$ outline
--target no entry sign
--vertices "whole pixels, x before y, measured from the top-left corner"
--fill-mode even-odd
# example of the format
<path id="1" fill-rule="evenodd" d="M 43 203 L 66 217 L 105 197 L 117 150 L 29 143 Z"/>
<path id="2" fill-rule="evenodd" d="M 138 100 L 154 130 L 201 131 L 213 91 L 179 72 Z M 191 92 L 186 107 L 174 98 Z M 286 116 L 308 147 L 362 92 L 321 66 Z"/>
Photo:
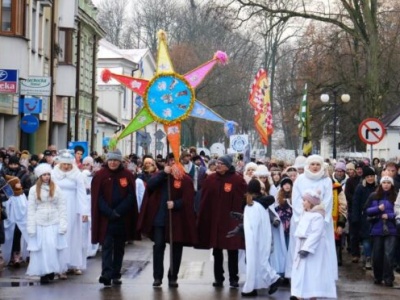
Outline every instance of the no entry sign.
<path id="1" fill-rule="evenodd" d="M 379 143 L 383 138 L 385 133 L 385 129 L 384 125 L 379 119 L 373 118 L 369 118 L 364 120 L 363 120 L 359 126 L 358 131 L 359 136 L 362 141 L 367 144 L 371 145 Z"/>

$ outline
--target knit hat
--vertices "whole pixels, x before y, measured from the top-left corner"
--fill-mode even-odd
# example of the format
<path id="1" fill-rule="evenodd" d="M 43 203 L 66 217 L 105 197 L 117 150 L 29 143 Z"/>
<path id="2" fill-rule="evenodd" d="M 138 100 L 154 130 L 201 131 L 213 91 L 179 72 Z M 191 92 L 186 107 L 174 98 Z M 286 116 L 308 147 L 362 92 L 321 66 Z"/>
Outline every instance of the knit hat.
<path id="1" fill-rule="evenodd" d="M 320 191 L 308 190 L 303 194 L 303 199 L 309 202 L 313 205 L 317 205 L 321 203 L 321 198 Z"/>
<path id="2" fill-rule="evenodd" d="M 35 174 L 38 178 L 42 175 L 46 173 L 51 173 L 52 169 L 51 165 L 46 163 L 40 163 L 34 170 Z"/>
<path id="3" fill-rule="evenodd" d="M 297 169 L 300 168 L 304 168 L 306 163 L 307 158 L 304 156 L 297 156 L 296 158 L 293 166 Z"/>
<path id="4" fill-rule="evenodd" d="M 376 175 L 375 171 L 371 167 L 365 166 L 361 169 L 363 170 L 363 174 L 362 177 L 365 178 L 366 176 L 373 175 L 373 176 Z"/>
<path id="5" fill-rule="evenodd" d="M 346 166 L 346 170 L 355 170 L 355 166 L 354 163 L 348 163 Z"/>
<path id="6" fill-rule="evenodd" d="M 306 161 L 306 165 L 309 165 L 314 162 L 315 164 L 315 162 L 320 164 L 322 168 L 324 166 L 323 164 L 324 162 L 323 157 L 322 157 L 318 155 L 311 155 L 307 157 Z"/>
<path id="7" fill-rule="evenodd" d="M 346 165 L 342 162 L 337 162 L 335 166 L 335 171 L 346 171 Z"/>
<path id="8" fill-rule="evenodd" d="M 114 149 L 116 150 L 109 151 L 107 154 L 106 158 L 107 162 L 109 160 L 116 160 L 122 162 L 122 154 L 120 150 L 118 149 Z"/>
<path id="9" fill-rule="evenodd" d="M 268 169 L 265 165 L 258 165 L 256 171 L 255 170 L 254 175 L 259 177 L 262 176 L 260 177 L 265 177 L 270 175 L 270 173 Z"/>
<path id="10" fill-rule="evenodd" d="M 231 157 L 228 155 L 224 155 L 220 157 L 217 160 L 229 168 L 232 166 L 232 157 Z"/>
<path id="11" fill-rule="evenodd" d="M 94 162 L 93 158 L 90 156 L 85 157 L 82 161 L 82 164 L 90 164 L 88 165 L 93 166 Z"/>
<path id="12" fill-rule="evenodd" d="M 11 156 L 9 159 L 8 165 L 9 164 L 15 164 L 19 165 L 20 163 L 19 157 L 15 156 Z"/>
<path id="13" fill-rule="evenodd" d="M 257 179 L 251 179 L 248 184 L 247 188 L 247 192 L 251 194 L 261 194 L 261 184 L 259 180 Z"/>
<path id="14" fill-rule="evenodd" d="M 292 187 L 293 185 L 293 181 L 288 177 L 283 177 L 280 182 L 280 187 L 282 187 L 287 183 L 289 183 Z"/>
<path id="15" fill-rule="evenodd" d="M 383 176 L 380 181 L 380 185 L 381 184 L 384 182 L 390 182 L 392 186 L 393 184 L 394 186 L 394 182 L 392 177 L 388 176 Z"/>
<path id="16" fill-rule="evenodd" d="M 64 149 L 59 151 L 59 155 L 57 157 L 57 161 L 58 163 L 73 164 L 75 160 L 75 159 L 74 155 L 68 149 Z"/>

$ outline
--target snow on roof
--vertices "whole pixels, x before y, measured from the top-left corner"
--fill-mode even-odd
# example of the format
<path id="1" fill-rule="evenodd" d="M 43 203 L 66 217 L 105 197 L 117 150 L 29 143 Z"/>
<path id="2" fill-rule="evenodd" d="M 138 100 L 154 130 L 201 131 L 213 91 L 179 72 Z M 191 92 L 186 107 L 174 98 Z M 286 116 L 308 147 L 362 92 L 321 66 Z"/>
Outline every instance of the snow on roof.
<path id="1" fill-rule="evenodd" d="M 149 50 L 148 48 L 142 49 L 121 49 L 104 39 L 101 39 L 99 42 L 100 48 L 99 46 L 98 58 L 101 59 L 114 59 L 123 58 L 129 61 L 131 61 L 135 63 L 139 63 L 140 61 L 146 54 Z"/>

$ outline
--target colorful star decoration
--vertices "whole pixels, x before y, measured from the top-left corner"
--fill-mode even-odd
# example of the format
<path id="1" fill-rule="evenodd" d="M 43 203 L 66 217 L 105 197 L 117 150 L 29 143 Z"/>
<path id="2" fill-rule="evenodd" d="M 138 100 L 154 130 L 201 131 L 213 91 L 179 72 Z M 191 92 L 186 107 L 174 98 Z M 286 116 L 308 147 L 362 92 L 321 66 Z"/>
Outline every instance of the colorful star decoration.
<path id="1" fill-rule="evenodd" d="M 118 141 L 153 122 L 157 122 L 163 124 L 170 145 L 175 158 L 177 168 L 175 176 L 179 176 L 179 170 L 183 169 L 179 162 L 179 158 L 181 127 L 181 122 L 190 116 L 225 124 L 225 132 L 234 133 L 235 122 L 226 120 L 196 99 L 195 93 L 195 89 L 217 63 L 224 65 L 228 62 L 227 54 L 221 51 L 217 51 L 212 59 L 184 75 L 177 74 L 174 70 L 168 51 L 166 33 L 162 30 L 158 32 L 159 43 L 157 61 L 157 69 L 154 77 L 150 80 L 141 79 L 128 76 L 115 74 L 107 69 L 103 70 L 102 75 L 103 82 L 107 82 L 112 78 L 116 80 L 139 95 L 143 97 L 144 106 L 125 128 L 125 129 L 110 141 L 109 147 L 113 149 L 117 146 Z"/>

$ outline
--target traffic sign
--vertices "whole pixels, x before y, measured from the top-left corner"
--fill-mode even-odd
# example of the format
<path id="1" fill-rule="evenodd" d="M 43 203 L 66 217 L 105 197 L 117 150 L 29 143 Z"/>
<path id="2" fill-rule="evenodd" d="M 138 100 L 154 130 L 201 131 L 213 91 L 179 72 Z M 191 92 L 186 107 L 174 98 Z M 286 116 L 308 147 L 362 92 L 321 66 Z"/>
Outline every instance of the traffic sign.
<path id="1" fill-rule="evenodd" d="M 26 133 L 30 134 L 33 133 L 38 130 L 39 126 L 39 120 L 36 116 L 32 115 L 26 115 L 22 117 L 20 122 L 21 130 Z"/>
<path id="2" fill-rule="evenodd" d="M 383 123 L 378 119 L 374 118 L 369 118 L 362 121 L 358 128 L 358 133 L 361 140 L 365 143 L 371 145 L 379 143 L 383 138 L 385 134 L 385 127 Z"/>

